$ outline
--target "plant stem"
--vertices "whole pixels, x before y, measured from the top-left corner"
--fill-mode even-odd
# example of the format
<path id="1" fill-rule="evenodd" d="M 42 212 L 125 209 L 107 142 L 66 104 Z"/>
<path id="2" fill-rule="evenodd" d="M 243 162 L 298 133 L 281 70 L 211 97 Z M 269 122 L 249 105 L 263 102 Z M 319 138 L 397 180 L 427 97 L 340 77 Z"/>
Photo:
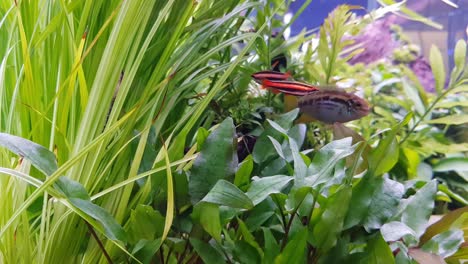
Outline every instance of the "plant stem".
<path id="1" fill-rule="evenodd" d="M 281 216 L 283 224 L 283 227 L 286 233 L 287 224 L 286 226 L 286 219 L 281 207 L 280 206 L 279 202 L 275 196 L 273 199 L 275 203 L 280 211 Z"/>
<path id="2" fill-rule="evenodd" d="M 90 233 L 96 241 L 99 247 L 103 253 L 104 256 L 109 264 L 113 264 L 113 262 L 111 258 L 105 249 L 105 248 L 101 241 L 94 230 L 92 226 L 86 220 L 85 222 L 86 224 L 90 232 Z"/>
<path id="3" fill-rule="evenodd" d="M 299 208 L 303 201 L 304 201 L 305 197 L 304 197 L 296 207 L 292 213 L 289 221 L 285 231 L 285 236 L 282 242 L 281 249 L 282 251 L 286 245 L 287 241 L 288 241 L 288 237 L 289 233 L 291 227 L 295 216 Z"/>
<path id="4" fill-rule="evenodd" d="M 184 250 L 179 257 L 177 261 L 177 263 L 182 263 L 183 259 L 184 259 L 189 247 L 189 242 L 187 238 L 186 243 L 184 249 Z"/>
<path id="5" fill-rule="evenodd" d="M 433 111 L 432 110 L 435 106 L 441 99 L 445 97 L 445 95 L 449 93 L 455 86 L 454 86 L 449 89 L 446 90 L 432 102 L 432 104 L 428 107 L 424 113 L 420 118 L 414 125 L 406 135 L 400 142 L 400 144 L 401 144 L 407 140 L 410 135 L 429 113 Z"/>

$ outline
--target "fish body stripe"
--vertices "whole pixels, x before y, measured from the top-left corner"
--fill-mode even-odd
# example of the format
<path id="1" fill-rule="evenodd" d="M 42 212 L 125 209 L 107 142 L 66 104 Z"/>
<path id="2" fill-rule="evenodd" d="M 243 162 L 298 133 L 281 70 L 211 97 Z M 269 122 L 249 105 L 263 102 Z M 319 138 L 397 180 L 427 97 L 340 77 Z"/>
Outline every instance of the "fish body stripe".
<path id="1" fill-rule="evenodd" d="M 353 94 L 340 90 L 321 90 L 299 98 L 298 105 L 301 111 L 302 112 L 322 122 L 331 124 L 337 122 L 342 123 L 361 118 L 369 113 L 368 105 L 366 101 Z"/>
<path id="2" fill-rule="evenodd" d="M 319 89 L 315 86 L 299 82 L 289 81 L 271 81 L 267 79 L 263 79 L 265 80 L 262 80 L 262 85 L 267 88 L 274 89 L 283 93 L 292 95 L 301 96 L 307 95 L 318 90 Z"/>
<path id="3" fill-rule="evenodd" d="M 251 75 L 254 80 L 258 83 L 261 84 L 262 80 L 266 80 L 265 79 L 274 81 L 287 80 L 292 76 L 288 73 L 284 73 L 275 71 L 259 71 L 261 72 L 257 72 Z"/>

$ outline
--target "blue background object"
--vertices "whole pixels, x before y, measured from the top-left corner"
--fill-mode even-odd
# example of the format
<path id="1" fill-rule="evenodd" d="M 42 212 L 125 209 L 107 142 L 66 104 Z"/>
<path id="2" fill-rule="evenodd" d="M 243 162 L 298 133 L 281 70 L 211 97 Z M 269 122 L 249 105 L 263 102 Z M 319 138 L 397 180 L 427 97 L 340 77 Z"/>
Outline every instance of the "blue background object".
<path id="1" fill-rule="evenodd" d="M 308 29 L 312 29 L 320 26 L 331 11 L 336 7 L 342 4 L 357 5 L 367 8 L 368 6 L 368 0 L 350 0 L 346 1 L 342 0 L 313 0 L 309 5 L 298 18 L 293 24 L 291 28 L 291 35 L 296 35 L 300 33 L 302 29 L 306 28 Z M 305 1 L 306 0 L 297 0 L 290 5 L 290 11 L 294 14 L 298 11 Z M 364 15 L 368 11 L 364 10 L 356 10 L 355 12 L 359 15 Z"/>
<path id="2" fill-rule="evenodd" d="M 450 0 L 459 7 L 457 8 L 448 5 L 441 0 L 409 0 L 405 3 L 409 8 L 426 17 L 442 25 L 442 30 L 432 28 L 419 22 L 402 19 L 398 22 L 410 38 L 413 43 L 421 46 L 423 54 L 428 58 L 428 51 L 433 44 L 439 47 L 444 55 L 446 54 L 444 63 L 447 68 L 453 68 L 453 49 L 457 40 L 462 39 L 468 40 L 468 0 Z M 362 6 L 367 9 L 352 11 L 359 15 L 364 15 L 369 11 L 379 7 L 379 5 L 376 0 L 313 0 L 310 4 L 291 26 L 291 36 L 297 35 L 305 28 L 310 30 L 319 27 L 331 11 L 337 6 L 343 4 Z M 290 12 L 294 14 L 298 11 L 306 0 L 297 0 L 290 5 Z"/>

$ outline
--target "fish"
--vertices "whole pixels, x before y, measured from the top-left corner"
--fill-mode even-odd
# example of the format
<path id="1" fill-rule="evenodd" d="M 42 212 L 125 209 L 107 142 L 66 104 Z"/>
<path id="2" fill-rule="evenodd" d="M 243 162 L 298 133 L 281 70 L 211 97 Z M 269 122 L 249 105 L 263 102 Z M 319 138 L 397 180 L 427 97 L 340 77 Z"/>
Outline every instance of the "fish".
<path id="1" fill-rule="evenodd" d="M 291 78 L 291 74 L 288 72 L 284 73 L 276 71 L 261 71 L 253 74 L 251 76 L 257 83 L 262 84 L 263 79 L 264 80 L 277 81 L 284 80 L 289 80 L 287 79 Z"/>
<path id="2" fill-rule="evenodd" d="M 370 108 L 368 102 L 356 95 L 337 88 L 325 88 L 313 92 L 298 98 L 298 106 L 301 112 L 317 120 L 327 124 L 344 123 L 362 118 L 370 113 Z"/>
<path id="3" fill-rule="evenodd" d="M 272 81 L 268 79 L 263 79 L 262 81 L 262 85 L 264 88 L 268 88 L 274 92 L 276 93 L 280 92 L 291 95 L 300 96 L 304 96 L 319 90 L 320 89 L 316 86 L 300 82 L 292 81 Z"/>

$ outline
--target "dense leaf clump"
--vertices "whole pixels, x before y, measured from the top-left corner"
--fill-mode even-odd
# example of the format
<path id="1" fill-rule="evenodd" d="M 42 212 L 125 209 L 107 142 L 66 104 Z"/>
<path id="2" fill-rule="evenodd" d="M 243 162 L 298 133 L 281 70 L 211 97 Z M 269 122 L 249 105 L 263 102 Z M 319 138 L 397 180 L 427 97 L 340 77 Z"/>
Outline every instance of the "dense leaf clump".
<path id="1" fill-rule="evenodd" d="M 444 69 L 442 53 L 434 46 L 426 60 L 404 36 L 404 32 L 381 19 L 384 14 L 398 12 L 431 26 L 439 26 L 407 9 L 402 2 L 380 1 L 384 6 L 359 18 L 351 11 L 359 7 L 343 5 L 331 13 L 320 28 L 289 38 L 285 32 L 301 11 L 286 24 L 282 19 L 288 7 L 284 1 L 201 0 L 79 1 L 0 1 L 0 100 L 0 263 L 412 263 L 460 263 L 467 259 L 468 218 L 466 141 L 468 69 L 466 62 L 466 43 L 460 40 L 454 49 L 454 69 Z M 301 113 L 297 106 L 297 98 L 264 90 L 250 78 L 253 73 L 270 69 L 286 72 L 297 80 L 312 85 L 337 86 L 368 101 L 372 108 L 368 115 L 347 124 L 322 124 Z M 377 40 L 375 28 L 381 28 L 387 42 L 372 49 L 364 48 Z"/>

